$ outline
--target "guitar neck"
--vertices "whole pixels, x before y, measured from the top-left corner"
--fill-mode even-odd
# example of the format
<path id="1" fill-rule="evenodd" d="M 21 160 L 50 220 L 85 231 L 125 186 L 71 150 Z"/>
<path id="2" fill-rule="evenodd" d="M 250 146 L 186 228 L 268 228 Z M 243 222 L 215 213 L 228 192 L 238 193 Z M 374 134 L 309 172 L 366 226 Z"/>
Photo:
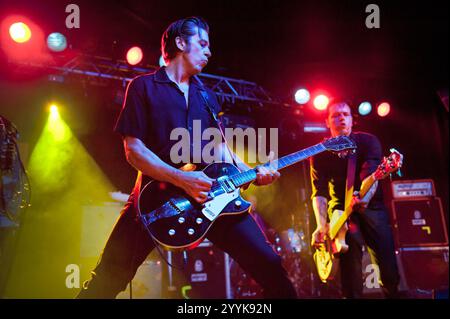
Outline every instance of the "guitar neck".
<path id="1" fill-rule="evenodd" d="M 276 160 L 263 164 L 264 167 L 273 167 L 279 170 L 304 160 L 310 157 L 318 154 L 326 150 L 325 146 L 321 143 L 317 144 L 300 151 L 291 154 L 280 158 Z M 243 172 L 230 176 L 231 180 L 236 187 L 239 187 L 255 180 L 257 176 L 257 169 L 255 168 L 247 171 Z"/>
<path id="2" fill-rule="evenodd" d="M 352 210 L 350 206 L 351 198 L 354 194 L 349 194 L 349 197 L 346 202 L 348 206 L 347 206 L 342 214 L 336 222 L 330 225 L 330 230 L 329 234 L 331 239 L 334 239 L 337 235 L 342 226 L 344 225 L 348 218 L 352 213 Z M 371 188 L 376 181 L 377 180 L 374 175 L 375 174 L 371 174 L 362 181 L 359 193 L 359 198 L 363 198 Z"/>

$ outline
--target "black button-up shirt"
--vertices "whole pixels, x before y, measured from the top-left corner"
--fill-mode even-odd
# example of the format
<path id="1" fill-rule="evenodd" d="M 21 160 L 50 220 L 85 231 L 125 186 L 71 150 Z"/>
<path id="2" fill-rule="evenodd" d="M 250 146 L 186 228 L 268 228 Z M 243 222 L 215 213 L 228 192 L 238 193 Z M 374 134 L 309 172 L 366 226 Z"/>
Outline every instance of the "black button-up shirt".
<path id="1" fill-rule="evenodd" d="M 171 133 L 178 128 L 183 128 L 189 131 L 189 145 L 184 145 L 185 149 L 189 147 L 189 162 L 197 165 L 197 169 L 202 169 L 208 164 L 203 161 L 201 153 L 205 145 L 213 138 L 202 140 L 202 132 L 209 127 L 219 128 L 218 127 L 200 93 L 203 89 L 207 92 L 209 104 L 217 115 L 220 110 L 220 106 L 214 93 L 201 85 L 195 78 L 191 77 L 188 94 L 188 106 L 184 94 L 178 85 L 169 79 L 164 67 L 153 73 L 139 76 L 129 83 L 126 94 L 124 104 L 115 126 L 114 130 L 124 137 L 129 136 L 140 139 L 146 147 L 158 156 L 161 160 L 174 167 L 182 167 L 186 162 L 177 163 L 173 162 L 170 155 L 173 146 L 183 140 L 181 136 L 174 135 L 171 141 Z M 128 201 L 134 201 L 139 193 L 142 186 L 149 182 L 152 178 L 138 173 L 133 193 Z M 194 125 L 194 120 L 199 120 L 199 125 Z"/>
<path id="2" fill-rule="evenodd" d="M 140 76 L 132 80 L 128 86 L 123 107 L 114 130 L 124 136 L 131 136 L 139 139 L 153 152 L 165 162 L 176 167 L 182 166 L 187 163 L 173 163 L 170 157 L 171 148 L 181 140 L 181 136 L 175 135 L 171 141 L 171 134 L 175 128 L 183 128 L 189 130 L 190 140 L 190 162 L 202 165 L 201 156 L 198 151 L 211 141 L 209 140 L 202 140 L 201 135 L 206 128 L 212 127 L 218 128 L 205 102 L 200 94 L 200 90 L 207 90 L 210 104 L 216 114 L 220 112 L 220 106 L 214 93 L 201 85 L 193 76 L 190 80 L 187 106 L 185 97 L 178 85 L 169 79 L 164 66 L 154 73 Z M 200 120 L 198 130 L 194 130 L 194 120 Z M 194 149 L 194 143 L 201 146 Z"/>
<path id="3" fill-rule="evenodd" d="M 313 157 L 310 162 L 312 187 L 312 198 L 316 196 L 321 196 L 330 200 L 328 208 L 329 215 L 335 209 L 344 210 L 347 172 L 347 158 L 339 158 L 336 154 L 329 152 L 324 152 Z M 378 138 L 373 135 L 362 132 L 351 133 L 350 137 L 355 141 L 357 158 L 354 187 L 355 191 L 360 189 L 361 183 L 366 177 L 373 173 L 381 162 L 382 156 L 382 149 Z M 369 203 L 368 208 L 377 210 L 386 208 L 384 206 L 381 185 L 379 185 L 375 194 Z"/>

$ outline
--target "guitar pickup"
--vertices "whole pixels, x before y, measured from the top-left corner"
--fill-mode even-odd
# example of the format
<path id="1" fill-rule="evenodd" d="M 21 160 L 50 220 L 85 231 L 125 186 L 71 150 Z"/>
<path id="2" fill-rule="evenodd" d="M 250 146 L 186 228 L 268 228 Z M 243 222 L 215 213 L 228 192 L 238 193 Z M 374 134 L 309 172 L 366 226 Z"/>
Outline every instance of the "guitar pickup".
<path id="1" fill-rule="evenodd" d="M 225 188 L 228 193 L 233 192 L 236 188 L 230 179 L 226 179 L 225 181 L 224 179 Z"/>
<path id="2" fill-rule="evenodd" d="M 217 180 L 225 191 L 228 193 L 229 193 L 233 192 L 236 188 L 236 187 L 232 182 L 227 176 L 223 176 Z"/>

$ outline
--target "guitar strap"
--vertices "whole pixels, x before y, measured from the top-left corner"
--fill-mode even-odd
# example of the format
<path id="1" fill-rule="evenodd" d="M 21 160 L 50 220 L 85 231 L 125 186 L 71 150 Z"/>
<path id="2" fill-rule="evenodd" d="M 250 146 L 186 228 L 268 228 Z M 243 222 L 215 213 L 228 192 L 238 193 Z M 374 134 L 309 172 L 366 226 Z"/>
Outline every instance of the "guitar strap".
<path id="1" fill-rule="evenodd" d="M 205 89 L 201 87 L 199 91 L 202 97 L 209 112 L 216 123 L 220 131 L 225 144 L 234 164 L 239 171 L 241 171 L 240 170 L 237 164 L 233 153 L 230 148 L 228 143 L 225 137 L 220 120 L 218 119 L 217 115 L 214 111 L 214 109 L 210 104 L 208 95 Z"/>
<path id="2" fill-rule="evenodd" d="M 357 155 L 356 151 L 350 151 L 347 156 L 348 160 L 347 165 L 347 177 L 346 182 L 345 203 L 345 211 L 347 211 L 347 206 L 348 208 L 350 204 L 353 196 L 354 190 L 354 185 L 356 169 L 356 165 Z"/>

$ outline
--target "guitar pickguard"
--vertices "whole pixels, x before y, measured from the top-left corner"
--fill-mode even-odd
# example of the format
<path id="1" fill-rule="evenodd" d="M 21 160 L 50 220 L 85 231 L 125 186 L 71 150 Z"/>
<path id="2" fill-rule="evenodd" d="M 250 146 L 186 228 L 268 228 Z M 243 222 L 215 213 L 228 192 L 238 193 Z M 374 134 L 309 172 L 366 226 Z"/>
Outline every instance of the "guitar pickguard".
<path id="1" fill-rule="evenodd" d="M 217 196 L 212 200 L 206 203 L 205 204 L 203 209 L 202 210 L 203 215 L 211 221 L 212 221 L 219 216 L 219 215 L 223 210 L 230 202 L 238 197 L 239 197 L 239 189 L 236 189 L 236 190 L 230 193 L 225 193 Z"/>

